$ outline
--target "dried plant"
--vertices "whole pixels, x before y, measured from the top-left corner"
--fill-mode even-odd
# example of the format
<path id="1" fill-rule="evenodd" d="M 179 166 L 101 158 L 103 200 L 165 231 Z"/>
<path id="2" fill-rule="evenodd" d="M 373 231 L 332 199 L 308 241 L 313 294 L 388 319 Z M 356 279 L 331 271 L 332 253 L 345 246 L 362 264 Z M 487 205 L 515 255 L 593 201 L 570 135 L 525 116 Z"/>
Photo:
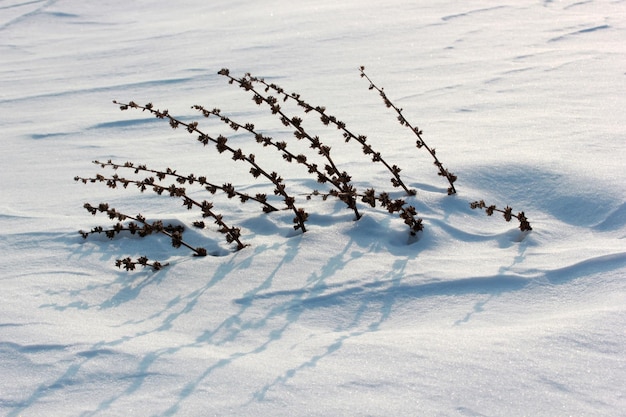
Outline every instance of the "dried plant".
<path id="1" fill-rule="evenodd" d="M 131 162 L 126 162 L 122 164 L 113 163 L 111 159 L 106 162 L 102 162 L 95 160 L 93 163 L 103 168 L 110 167 L 115 170 L 126 168 L 134 171 L 135 175 L 141 172 L 154 173 L 160 181 L 169 176 L 175 178 L 176 182 L 182 185 L 187 184 L 192 185 L 196 183 L 204 187 L 209 193 L 214 194 L 219 190 L 225 193 L 229 199 L 236 197 L 243 203 L 250 200 L 255 201 L 263 205 L 263 212 L 269 212 L 278 211 L 278 209 L 267 202 L 267 195 L 260 193 L 253 196 L 248 194 L 237 191 L 231 183 L 226 183 L 220 186 L 209 182 L 205 176 L 195 176 L 194 174 L 184 175 L 179 174 L 174 170 L 168 167 L 166 170 L 159 170 L 149 169 L 144 165 L 136 165 Z"/>
<path id="2" fill-rule="evenodd" d="M 243 89 L 253 93 L 253 100 L 258 106 L 264 103 L 270 106 L 271 112 L 279 117 L 283 125 L 287 127 L 291 126 L 296 129 L 292 133 L 297 140 L 306 139 L 310 142 L 310 147 L 318 151 L 318 154 L 323 156 L 326 160 L 325 170 L 333 184 L 338 184 L 340 197 L 354 212 L 357 220 L 361 218 L 353 195 L 356 191 L 355 187 L 351 184 L 351 177 L 346 171 L 340 171 L 331 157 L 331 147 L 323 144 L 318 136 L 311 135 L 306 131 L 302 125 L 302 119 L 296 116 L 292 117 L 287 116 L 282 110 L 281 106 L 277 98 L 272 96 L 265 96 L 253 87 L 253 83 L 249 75 L 240 78 L 236 78 L 230 75 L 230 71 L 224 68 L 217 73 L 228 78 L 230 84 L 237 84 Z"/>
<path id="3" fill-rule="evenodd" d="M 326 160 L 322 169 L 305 153 L 293 153 L 285 140 L 278 140 L 261 132 L 251 122 L 239 122 L 221 112 L 219 108 L 209 109 L 200 105 L 191 106 L 205 117 L 217 119 L 235 131 L 244 130 L 261 146 L 275 148 L 286 162 L 301 164 L 321 184 L 328 185 L 331 189 L 326 191 L 312 190 L 304 195 L 307 201 L 314 197 L 337 198 L 353 211 L 357 221 L 363 216 L 356 205 L 359 201 L 371 209 L 380 207 L 390 213 L 398 215 L 408 227 L 410 236 L 414 236 L 424 229 L 423 221 L 409 200 L 416 198 L 416 191 L 408 187 L 400 175 L 401 170 L 396 164 L 390 164 L 370 145 L 365 135 L 356 134 L 347 128 L 345 123 L 328 113 L 325 107 L 311 105 L 297 93 L 288 93 L 281 87 L 249 73 L 240 78 L 232 77 L 228 69 L 222 69 L 217 73 L 227 78 L 229 82 L 252 94 L 252 100 L 258 105 L 267 105 L 271 113 L 277 116 L 285 127 L 292 129 L 291 133 L 298 140 L 307 139 L 310 148 Z M 251 195 L 239 191 L 230 183 L 218 185 L 209 181 L 206 176 L 191 174 L 183 175 L 170 168 L 159 170 L 131 162 L 120 163 L 92 161 L 103 169 L 108 168 L 117 172 L 110 176 L 99 174 L 92 177 L 75 176 L 75 180 L 84 183 L 102 183 L 111 188 L 134 186 L 142 193 L 148 190 L 160 195 L 164 194 L 181 199 L 188 210 L 198 209 L 203 218 L 212 218 L 219 232 L 224 234 L 227 242 L 236 245 L 236 251 L 246 246 L 241 240 L 241 229 L 225 224 L 222 215 L 215 212 L 213 202 L 191 198 L 183 185 L 201 187 L 212 195 L 220 191 L 230 199 L 235 198 L 241 202 L 254 201 L 260 204 L 265 214 L 279 210 L 269 202 L 266 194 Z M 369 186 L 364 192 L 356 189 L 348 172 L 341 171 L 331 156 L 331 147 L 305 129 L 303 119 L 297 115 L 289 116 L 281 106 L 280 102 L 294 101 L 303 113 L 316 112 L 323 126 L 332 126 L 341 131 L 345 142 L 355 141 L 361 145 L 362 152 L 374 162 L 382 164 L 392 175 L 391 182 L 394 188 L 402 188 L 408 198 L 394 198 L 386 191 L 379 192 Z M 185 122 L 164 110 L 155 109 L 151 102 L 143 106 L 131 101 L 124 103 L 113 101 L 123 110 L 133 109 L 148 112 L 157 118 L 166 120 L 173 129 L 180 127 L 197 136 L 197 140 L 204 145 L 214 144 L 219 154 L 225 154 L 235 161 L 244 161 L 251 167 L 249 171 L 254 178 L 265 178 L 272 184 L 274 195 L 281 197 L 287 209 L 294 212 L 293 227 L 303 233 L 307 231 L 305 224 L 309 215 L 287 191 L 285 180 L 275 171 L 269 172 L 261 167 L 252 153 L 246 153 L 240 148 L 231 147 L 227 137 L 220 135 L 214 137 L 200 130 L 197 122 Z M 183 240 L 184 226 L 164 225 L 162 221 L 149 222 L 142 215 L 128 216 L 102 203 L 95 207 L 88 203 L 83 206 L 92 214 L 105 213 L 117 223 L 107 229 L 99 226 L 87 231 L 78 231 L 84 237 L 103 233 L 111 240 L 123 232 L 142 237 L 158 232 L 169 237 L 173 247 L 187 247 L 197 256 L 207 256 L 205 248 L 195 248 Z M 360 66 L 360 76 L 368 80 L 370 89 L 378 92 L 387 107 L 394 110 L 401 125 L 409 128 L 417 137 L 416 147 L 426 149 L 432 156 L 438 169 L 438 175 L 445 177 L 449 182 L 448 194 L 457 194 L 454 184 L 457 177 L 446 169 L 437 157 L 435 149 L 428 146 L 422 138 L 422 131 L 415 127 L 404 117 L 402 109 L 392 103 L 382 88 L 377 87 L 365 72 L 365 68 Z M 481 200 L 469 204 L 472 209 L 484 209 L 489 216 L 500 211 L 507 222 L 517 217 L 522 232 L 533 230 L 523 211 L 514 216 L 511 208 L 499 209 L 495 206 L 488 206 Z M 129 257 L 116 260 L 116 266 L 131 272 L 139 266 L 158 270 L 168 265 L 143 256 L 134 260 Z M 134 178 L 123 177 L 117 174 L 120 169 L 133 174 Z M 193 221 L 195 227 L 206 228 L 204 221 Z M 174 182 L 169 185 L 158 183 L 170 178 Z"/>
<path id="4" fill-rule="evenodd" d="M 499 212 L 503 214 L 504 219 L 509 222 L 515 217 L 519 222 L 519 229 L 523 232 L 532 230 L 530 224 L 523 211 L 518 213 L 517 215 L 513 215 L 513 212 L 512 208 L 508 206 L 503 209 L 499 209 L 494 205 L 487 206 L 483 200 L 470 203 L 470 207 L 473 209 L 484 209 L 488 216 L 492 216 L 495 212 Z"/>
<path id="5" fill-rule="evenodd" d="M 228 140 L 225 136 L 219 135 L 216 139 L 199 130 L 197 122 L 186 123 L 170 115 L 167 110 L 161 111 L 153 108 L 151 103 L 141 106 L 132 101 L 126 104 L 114 101 L 114 103 L 120 105 L 120 110 L 136 109 L 140 109 L 151 113 L 160 119 L 168 119 L 171 127 L 175 129 L 182 125 L 190 133 L 195 133 L 199 135 L 197 140 L 206 146 L 211 142 L 215 144 L 219 153 L 227 152 L 231 154 L 234 161 L 244 161 L 251 165 L 250 173 L 256 178 L 263 176 L 270 180 L 275 186 L 274 193 L 283 197 L 285 203 L 288 208 L 294 211 L 295 216 L 293 220 L 295 224 L 294 229 L 306 232 L 305 223 L 309 215 L 302 209 L 295 207 L 295 199 L 287 194 L 285 185 L 283 179 L 275 172 L 268 173 L 256 163 L 254 154 L 247 155 L 240 149 L 234 149 L 227 144 Z"/>
<path id="6" fill-rule="evenodd" d="M 419 232 L 423 230 L 423 220 L 417 217 L 417 212 L 414 206 L 406 205 L 405 199 L 391 199 L 390 195 L 386 192 L 376 194 L 375 189 L 371 188 L 366 190 L 363 194 L 356 193 L 352 196 L 361 198 L 361 201 L 368 204 L 372 208 L 376 207 L 377 202 L 391 214 L 398 213 L 399 216 L 409 228 L 409 232 L 411 236 L 415 236 Z M 332 193 L 322 193 L 315 191 L 306 195 L 307 199 L 310 199 L 314 196 L 320 196 L 325 200 L 330 196 L 336 196 Z"/>
<path id="7" fill-rule="evenodd" d="M 206 117 L 215 116 L 232 128 L 235 131 L 242 129 L 247 131 L 253 135 L 256 141 L 264 146 L 272 146 L 282 153 L 283 159 L 288 162 L 294 162 L 306 166 L 309 173 L 316 175 L 318 183 L 323 184 L 328 183 L 335 187 L 329 194 L 341 200 L 350 208 L 354 210 L 357 221 L 361 216 L 357 209 L 355 201 L 356 189 L 351 185 L 342 180 L 341 178 L 348 178 L 347 174 L 340 178 L 336 174 L 329 177 L 331 168 L 327 165 L 326 173 L 319 170 L 317 164 L 310 162 L 307 156 L 303 154 L 294 154 L 287 149 L 287 143 L 283 141 L 277 142 L 271 137 L 257 132 L 253 124 L 249 123 L 241 124 L 222 114 L 219 109 L 208 110 L 203 107 L 195 104 L 193 108 L 199 110 Z"/>
<path id="8" fill-rule="evenodd" d="M 157 261 L 150 261 L 147 257 L 143 256 L 138 258 L 135 262 L 129 257 L 121 259 L 117 259 L 115 262 L 116 267 L 125 269 L 127 271 L 131 271 L 135 270 L 138 265 L 144 267 L 151 267 L 155 271 L 161 270 L 164 267 L 169 266 L 169 263 L 163 264 Z"/>
<path id="9" fill-rule="evenodd" d="M 418 127 L 414 127 L 405 117 L 402 112 L 403 109 L 399 108 L 391 102 L 382 88 L 377 87 L 365 72 L 365 66 L 360 66 L 360 73 L 361 77 L 367 79 L 370 84 L 369 89 L 377 91 L 388 108 L 392 108 L 398 114 L 397 118 L 400 124 L 409 128 L 417 137 L 416 144 L 417 148 L 424 148 L 430 153 L 434 160 L 434 164 L 439 170 L 438 175 L 445 177 L 449 183 L 448 194 L 451 195 L 457 193 L 453 183 L 457 180 L 457 177 L 445 168 L 436 155 L 436 149 L 428 146 L 425 142 L 422 137 L 423 132 Z"/>
<path id="10" fill-rule="evenodd" d="M 422 220 L 415 217 L 417 213 L 413 206 L 405 206 L 405 201 L 401 199 L 391 200 L 387 192 L 382 192 L 377 197 L 374 189 L 368 189 L 365 194 L 359 194 L 354 187 L 341 182 L 334 176 L 330 178 L 324 173 L 320 172 L 316 164 L 309 162 L 307 156 L 303 154 L 296 155 L 287 150 L 287 143 L 274 141 L 271 137 L 262 134 L 256 131 L 253 123 L 241 124 L 222 114 L 220 109 L 207 110 L 203 106 L 195 105 L 191 107 L 198 110 L 207 118 L 213 116 L 218 117 L 221 121 L 229 126 L 235 131 L 242 129 L 247 131 L 253 135 L 256 141 L 264 146 L 273 146 L 282 153 L 284 160 L 305 165 L 309 173 L 317 175 L 317 181 L 322 184 L 331 183 L 336 188 L 326 193 L 321 193 L 316 190 L 306 196 L 310 197 L 316 195 L 320 195 L 326 198 L 330 196 L 337 198 L 344 202 L 351 208 L 355 205 L 356 197 L 361 197 L 361 200 L 372 207 L 376 206 L 376 201 L 380 201 L 381 206 L 387 209 L 388 213 L 397 213 L 409 227 L 412 236 L 423 229 Z M 394 170 L 397 174 L 401 170 L 394 165 Z M 408 195 L 415 195 L 415 191 L 411 190 Z M 359 212 L 355 212 L 357 216 L 356 221 L 360 218 Z"/>
<path id="11" fill-rule="evenodd" d="M 119 220 L 116 224 L 109 229 L 98 226 L 88 231 L 78 231 L 84 239 L 93 234 L 99 234 L 104 233 L 110 240 L 126 230 L 132 235 L 136 235 L 140 237 L 145 237 L 154 233 L 160 233 L 170 237 L 173 247 L 178 248 L 182 246 L 186 247 L 192 250 L 195 256 L 207 256 L 206 249 L 199 247 L 195 248 L 187 243 L 183 239 L 183 233 L 184 229 L 182 226 L 164 225 L 162 221 L 158 220 L 153 222 L 148 222 L 140 213 L 136 216 L 129 216 L 112 208 L 106 203 L 101 203 L 96 206 L 86 203 L 83 207 L 94 216 L 99 212 L 104 213 L 112 220 Z M 118 268 L 124 267 L 127 271 L 134 270 L 136 265 L 149 266 L 154 270 L 158 270 L 167 265 L 156 261 L 151 261 L 145 256 L 133 261 L 129 258 L 121 259 L 117 259 L 115 263 Z M 131 219 L 132 221 L 125 224 L 121 222 Z"/>
<path id="12" fill-rule="evenodd" d="M 94 177 L 88 178 L 76 176 L 74 181 L 80 181 L 84 183 L 105 183 L 110 188 L 117 188 L 120 184 L 123 188 L 127 188 L 129 184 L 134 184 L 142 192 L 150 189 L 161 196 L 166 191 L 171 197 L 178 197 L 183 199 L 183 205 L 190 211 L 194 206 L 200 208 L 203 218 L 211 217 L 219 227 L 218 232 L 224 234 L 228 243 L 236 243 L 238 251 L 246 246 L 240 240 L 240 229 L 235 227 L 228 226 L 223 220 L 222 215 L 213 212 L 213 204 L 206 200 L 199 202 L 192 198 L 186 195 L 186 190 L 182 187 L 178 187 L 174 184 L 166 187 L 155 182 L 154 177 L 149 177 L 142 180 L 134 180 L 120 177 L 116 174 L 111 177 L 105 177 L 99 174 Z M 206 250 L 202 249 L 198 250 L 192 249 L 200 256 L 206 256 Z M 102 204 L 98 207 L 98 211 L 108 211 L 106 205 Z M 95 214 L 95 208 L 87 204 L 85 208 Z M 108 212 L 110 218 L 115 218 L 116 211 Z M 178 242 L 173 239 L 173 247 L 179 247 Z"/>
<path id="13" fill-rule="evenodd" d="M 380 152 L 375 151 L 367 141 L 367 136 L 363 135 L 358 135 L 347 129 L 346 124 L 335 117 L 335 116 L 327 114 L 325 106 L 314 106 L 308 103 L 297 93 L 288 93 L 281 87 L 273 83 L 268 83 L 262 78 L 255 77 L 248 73 L 247 76 L 251 82 L 259 83 L 265 86 L 265 92 L 272 90 L 277 94 L 282 96 L 284 101 L 290 99 L 295 101 L 297 105 L 304 109 L 304 113 L 317 112 L 320 116 L 320 121 L 327 126 L 333 124 L 339 131 L 340 129 L 346 142 L 354 140 L 362 145 L 362 150 L 365 155 L 371 155 L 372 161 L 382 163 L 392 175 L 391 183 L 395 187 L 402 187 L 408 195 L 415 195 L 416 191 L 407 187 L 400 176 L 401 169 L 396 165 L 389 165 L 383 158 Z"/>

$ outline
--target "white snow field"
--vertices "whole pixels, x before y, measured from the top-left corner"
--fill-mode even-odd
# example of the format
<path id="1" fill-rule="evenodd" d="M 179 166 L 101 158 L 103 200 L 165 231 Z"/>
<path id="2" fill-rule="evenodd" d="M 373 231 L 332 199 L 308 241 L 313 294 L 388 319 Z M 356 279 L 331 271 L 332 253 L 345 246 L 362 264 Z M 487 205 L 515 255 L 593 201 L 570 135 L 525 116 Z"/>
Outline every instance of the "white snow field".
<path id="1" fill-rule="evenodd" d="M 11 417 L 76 416 L 626 416 L 626 344 L 626 2 L 605 0 L 337 1 L 139 1 L 4 0 L 0 2 L 0 167 L 0 414 Z M 401 170 L 402 179 L 418 193 L 405 199 L 416 208 L 425 228 L 413 240 L 399 216 L 359 202 L 360 220 L 337 199 L 305 198 L 313 190 L 329 191 L 301 165 L 286 163 L 277 150 L 258 145 L 251 134 L 202 117 L 191 105 L 215 108 L 302 153 L 323 167 L 325 162 L 264 106 L 256 106 L 250 94 L 216 73 L 223 67 L 239 78 L 248 71 L 327 109 Z M 201 216 L 167 195 L 75 182 L 74 176 L 114 175 L 115 171 L 92 164 L 93 160 L 146 164 L 148 168 L 202 176 L 217 184 L 232 183 L 241 193 L 267 193 L 270 203 L 284 207 L 269 181 L 249 175 L 249 166 L 196 141 L 196 136 L 140 110 L 121 111 L 111 100 L 151 103 L 212 135 L 222 134 L 265 168 L 279 173 L 298 204 L 309 213 L 306 234 L 294 230 L 290 210 L 265 214 L 256 202 L 241 203 L 186 183 L 188 196 L 210 201 L 228 224 L 240 227 L 245 249 L 235 251 L 208 218 L 205 230 L 191 227 Z M 288 101 L 283 108 L 332 148 L 333 159 L 361 192 L 371 187 L 400 199 L 404 193 L 390 184 L 390 173 L 332 126 L 326 127 Z M 194 257 L 188 248 L 174 249 L 167 236 L 80 236 L 78 230 L 115 224 L 102 214 L 92 217 L 82 206 L 106 202 L 124 213 L 185 225 L 184 239 L 209 251 L 208 257 Z M 458 176 L 452 197 L 426 149 L 416 149 L 414 136 L 359 75 L 359 65 L 418 128 L 446 168 Z M 534 230 L 522 233 L 517 224 L 469 207 L 479 200 L 525 213 Z M 147 267 L 128 272 L 115 266 L 115 259 L 144 256 L 169 265 L 157 272 Z M 120 168 L 119 176 L 143 178 Z"/>

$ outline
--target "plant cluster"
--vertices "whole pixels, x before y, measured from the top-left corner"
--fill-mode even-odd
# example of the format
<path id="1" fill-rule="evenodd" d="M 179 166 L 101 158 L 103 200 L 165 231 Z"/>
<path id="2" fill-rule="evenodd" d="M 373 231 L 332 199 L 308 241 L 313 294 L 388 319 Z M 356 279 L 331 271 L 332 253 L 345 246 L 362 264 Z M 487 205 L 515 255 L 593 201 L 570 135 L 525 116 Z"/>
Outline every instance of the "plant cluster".
<path id="1" fill-rule="evenodd" d="M 358 143 L 364 155 L 370 158 L 372 162 L 381 164 L 389 171 L 392 187 L 402 189 L 407 198 L 415 196 L 417 191 L 408 187 L 400 175 L 401 170 L 397 165 L 388 163 L 381 153 L 373 148 L 366 136 L 349 130 L 344 122 L 327 112 L 325 107 L 308 103 L 299 93 L 289 93 L 279 86 L 247 73 L 241 78 L 231 76 L 229 69 L 221 69 L 219 74 L 251 95 L 252 100 L 259 106 L 266 106 L 292 134 L 298 142 L 304 140 L 323 162 L 318 165 L 309 154 L 291 152 L 286 140 L 278 140 L 257 130 L 253 123 L 236 121 L 218 108 L 209 109 L 199 105 L 191 106 L 205 117 L 219 120 L 235 131 L 245 131 L 261 146 L 275 148 L 286 162 L 303 165 L 319 184 L 330 188 L 324 191 L 313 190 L 305 195 L 307 200 L 316 197 L 337 199 L 353 212 L 355 221 L 362 217 L 361 203 L 371 208 L 381 207 L 390 213 L 399 216 L 407 226 L 411 237 L 423 230 L 423 223 L 416 210 L 405 198 L 392 198 L 389 192 L 369 188 L 359 191 L 347 172 L 339 168 L 332 155 L 332 149 L 306 127 L 302 117 L 288 114 L 282 104 L 291 101 L 305 113 L 317 114 L 322 125 L 331 126 L 340 131 L 346 143 L 353 142 Z M 241 229 L 226 224 L 222 215 L 214 211 L 214 203 L 207 200 L 198 201 L 190 196 L 185 186 L 201 186 L 212 195 L 221 192 L 229 198 L 237 198 L 242 204 L 252 200 L 261 206 L 264 213 L 285 209 L 293 212 L 293 228 L 303 233 L 307 231 L 306 223 L 309 215 L 289 190 L 286 181 L 275 171 L 266 170 L 258 163 L 254 154 L 231 145 L 225 135 L 211 135 L 200 129 L 198 121 L 186 122 L 170 114 L 168 110 L 159 110 L 151 103 L 140 105 L 132 101 L 125 103 L 114 101 L 123 110 L 132 109 L 150 113 L 156 118 L 166 120 L 173 129 L 183 128 L 204 146 L 213 145 L 217 152 L 248 165 L 250 174 L 255 178 L 263 178 L 272 184 L 274 194 L 283 200 L 284 207 L 278 208 L 268 202 L 267 194 L 250 195 L 237 190 L 230 182 L 220 185 L 209 182 L 206 176 L 191 174 L 182 175 L 171 169 L 160 170 L 129 162 L 122 163 L 93 161 L 98 167 L 112 169 L 115 173 L 109 176 L 98 174 L 92 177 L 75 176 L 75 180 L 84 183 L 103 183 L 110 188 L 136 186 L 140 192 L 151 191 L 159 195 L 165 194 L 182 200 L 182 205 L 189 210 L 198 209 L 203 219 L 211 218 L 228 243 L 238 250 L 248 246 L 241 241 Z M 180 226 L 164 225 L 162 221 L 149 222 L 141 214 L 130 216 L 111 208 L 105 202 L 95 206 L 87 203 L 83 207 L 92 214 L 103 213 L 118 223 L 107 229 L 99 226 L 87 232 L 78 232 L 86 239 L 89 235 L 103 233 L 111 239 L 124 232 L 143 237 L 157 232 L 170 237 L 173 248 L 186 247 L 197 256 L 207 256 L 206 248 L 192 246 L 183 240 L 184 227 Z M 454 183 L 457 177 L 442 165 L 434 149 L 427 145 L 422 136 L 423 132 L 406 119 L 402 109 L 393 104 L 382 88 L 378 87 L 365 72 L 365 67 L 359 67 L 360 76 L 369 82 L 369 89 L 378 92 L 386 106 L 396 112 L 399 123 L 410 129 L 417 138 L 416 147 L 427 151 L 433 159 L 439 175 L 447 179 L 449 196 L 457 193 Z M 502 212 L 506 221 L 518 218 L 520 231 L 533 230 L 523 212 L 513 215 L 510 207 L 501 210 L 493 206 L 488 206 L 481 200 L 470 204 L 470 208 L 484 208 L 489 216 L 495 211 Z M 167 265 L 143 256 L 135 260 L 128 258 L 116 260 L 116 267 L 133 270 L 138 266 L 147 267 L 157 270 Z M 117 171 L 126 171 L 140 177 L 132 178 L 118 175 Z M 193 223 L 194 227 L 205 228 L 205 222 L 200 220 Z"/>

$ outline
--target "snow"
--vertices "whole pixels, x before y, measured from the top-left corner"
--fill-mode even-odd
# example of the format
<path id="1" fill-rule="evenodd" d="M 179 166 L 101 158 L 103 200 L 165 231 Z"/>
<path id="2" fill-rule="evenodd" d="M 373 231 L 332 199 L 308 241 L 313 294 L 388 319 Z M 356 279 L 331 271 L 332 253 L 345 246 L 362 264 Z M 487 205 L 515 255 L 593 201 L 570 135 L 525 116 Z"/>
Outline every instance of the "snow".
<path id="1" fill-rule="evenodd" d="M 0 126 L 2 130 L 0 222 L 0 413 L 9 416 L 91 416 L 292 415 L 555 416 L 625 416 L 626 325 L 626 182 L 623 178 L 626 130 L 626 9 L 624 1 L 397 1 L 280 1 L 94 2 L 8 0 L 0 3 Z M 248 71 L 296 92 L 313 105 L 323 105 L 394 164 L 418 195 L 408 198 L 424 221 L 424 230 L 412 241 L 399 217 L 363 205 L 360 221 L 339 202 L 300 195 L 322 187 L 300 166 L 286 164 L 275 150 L 260 148 L 245 131 L 235 133 L 189 108 L 196 103 L 225 113 L 311 155 L 266 108 L 256 106 L 249 95 L 216 73 L 223 67 L 239 78 Z M 236 252 L 212 226 L 202 231 L 189 227 L 199 216 L 168 196 L 73 182 L 74 176 L 111 175 L 114 171 L 91 164 L 92 160 L 143 163 L 151 168 L 206 175 L 215 183 L 231 182 L 244 192 L 273 194 L 266 182 L 251 177 L 246 166 L 197 143 L 193 136 L 137 110 L 120 111 L 112 100 L 154 104 L 187 122 L 197 120 L 207 132 L 226 134 L 234 145 L 255 154 L 260 164 L 278 172 L 310 216 L 305 235 L 293 231 L 291 211 L 263 214 L 258 206 L 214 196 L 215 206 L 230 224 L 241 227 L 246 248 Z M 194 257 L 186 248 L 174 249 L 166 236 L 82 239 L 77 230 L 110 224 L 104 215 L 90 216 L 82 206 L 104 202 L 126 213 L 187 226 L 184 238 L 218 256 Z M 393 191 L 385 168 L 370 161 L 355 143 L 344 144 L 340 133 L 309 118 L 303 123 L 332 147 L 335 162 L 351 174 L 356 187 Z M 458 175 L 457 194 L 450 197 L 430 158 L 359 74 L 359 65 L 422 132 L 447 169 Z M 469 208 L 469 202 L 480 200 L 526 213 L 534 230 L 522 233 L 514 223 Z M 130 272 L 115 268 L 115 258 L 145 256 L 170 265 L 156 273 L 148 268 Z M 187 186 L 195 199 L 213 198 L 200 188 Z"/>

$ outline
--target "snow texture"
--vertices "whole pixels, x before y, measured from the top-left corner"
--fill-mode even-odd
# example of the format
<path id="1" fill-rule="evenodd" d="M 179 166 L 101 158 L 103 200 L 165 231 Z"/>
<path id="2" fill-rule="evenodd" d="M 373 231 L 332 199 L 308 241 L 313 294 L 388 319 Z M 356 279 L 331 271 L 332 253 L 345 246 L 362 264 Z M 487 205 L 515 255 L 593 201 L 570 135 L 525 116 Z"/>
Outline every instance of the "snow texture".
<path id="1" fill-rule="evenodd" d="M 0 211 L 0 413 L 9 417 L 62 416 L 622 416 L 626 415 L 626 242 L 626 117 L 626 2 L 622 1 L 343 1 L 120 1 L 8 0 L 0 2 L 0 125 L 2 132 Z M 412 242 L 400 218 L 363 206 L 359 222 L 340 202 L 299 195 L 319 186 L 303 167 L 286 164 L 277 152 L 259 146 L 246 134 L 203 118 L 190 106 L 218 107 L 225 113 L 306 151 L 267 109 L 253 104 L 251 96 L 216 73 L 225 66 L 237 77 L 249 72 L 299 93 L 311 104 L 324 106 L 399 168 L 417 195 L 409 199 L 424 220 L 424 230 Z M 73 177 L 113 173 L 92 164 L 91 160 L 144 163 L 153 168 L 205 175 L 218 184 L 230 182 L 246 193 L 266 192 L 279 205 L 266 181 L 252 179 L 246 166 L 197 143 L 190 134 L 140 111 L 120 112 L 113 99 L 153 105 L 229 139 L 280 175 L 310 215 L 307 234 L 293 231 L 290 211 L 265 214 L 256 205 L 215 196 L 215 205 L 229 223 L 241 227 L 246 248 L 236 252 L 213 227 L 186 230 L 185 238 L 216 255 L 198 259 L 185 248 L 173 249 L 165 236 L 82 239 L 77 231 L 109 223 L 104 216 L 91 217 L 81 206 L 106 202 L 125 212 L 190 226 L 199 216 L 168 196 L 73 182 Z M 394 190 L 382 165 L 372 163 L 355 143 L 344 143 L 338 131 L 307 119 L 360 189 Z M 450 197 L 430 158 L 357 72 L 360 64 L 415 125 L 446 166 L 458 176 L 457 194 Z M 526 213 L 534 230 L 522 233 L 514 223 L 469 208 L 470 201 L 480 200 Z M 116 269 L 115 258 L 144 256 L 170 264 L 161 271 Z M 191 196 L 210 199 L 208 192 L 189 186 Z"/>

